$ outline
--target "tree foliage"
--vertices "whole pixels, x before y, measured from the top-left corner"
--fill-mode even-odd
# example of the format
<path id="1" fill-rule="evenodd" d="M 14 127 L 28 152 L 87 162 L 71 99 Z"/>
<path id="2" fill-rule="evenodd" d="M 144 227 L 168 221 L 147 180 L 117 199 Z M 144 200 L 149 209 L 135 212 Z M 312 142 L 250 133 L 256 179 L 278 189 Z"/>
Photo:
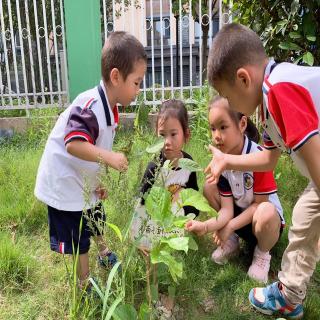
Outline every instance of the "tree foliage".
<path id="1" fill-rule="evenodd" d="M 281 61 L 289 61 L 306 65 L 319 65 L 320 61 L 320 0 L 295 0 L 291 1 L 285 0 L 278 0 L 274 1 L 266 0 L 239 0 L 234 3 L 233 8 L 234 20 L 250 27 L 260 35 L 268 54 Z"/>

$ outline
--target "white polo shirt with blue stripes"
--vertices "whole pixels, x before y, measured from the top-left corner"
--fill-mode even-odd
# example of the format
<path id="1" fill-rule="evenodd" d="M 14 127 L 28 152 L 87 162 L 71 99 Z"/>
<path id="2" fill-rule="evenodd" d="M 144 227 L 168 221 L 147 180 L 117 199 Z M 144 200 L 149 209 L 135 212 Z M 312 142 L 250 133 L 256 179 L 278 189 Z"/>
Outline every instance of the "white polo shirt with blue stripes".
<path id="1" fill-rule="evenodd" d="M 285 220 L 283 214 L 283 210 L 277 194 L 277 186 L 272 171 L 264 172 L 243 171 L 229 170 L 224 170 L 219 178 L 218 187 L 220 195 L 224 197 L 233 197 L 234 203 L 243 210 L 247 209 L 254 201 L 255 195 L 268 195 L 268 201 L 274 204 L 280 217 L 282 226 L 285 226 Z M 242 154 L 246 154 L 260 152 L 264 149 L 261 146 L 250 140 L 245 136 L 244 144 Z"/>
<path id="2" fill-rule="evenodd" d="M 56 209 L 66 211 L 81 211 L 85 209 L 91 208 L 97 203 L 98 199 L 95 191 L 99 184 L 99 174 L 101 169 L 99 163 L 82 160 L 68 153 L 65 146 L 71 141 L 75 139 L 80 139 L 107 150 L 111 150 L 112 148 L 116 127 L 119 119 L 117 107 L 110 108 L 105 88 L 102 81 L 98 86 L 82 93 L 76 97 L 70 106 L 60 115 L 55 125 L 48 138 L 40 163 L 38 170 L 35 189 L 35 195 L 39 200 Z"/>

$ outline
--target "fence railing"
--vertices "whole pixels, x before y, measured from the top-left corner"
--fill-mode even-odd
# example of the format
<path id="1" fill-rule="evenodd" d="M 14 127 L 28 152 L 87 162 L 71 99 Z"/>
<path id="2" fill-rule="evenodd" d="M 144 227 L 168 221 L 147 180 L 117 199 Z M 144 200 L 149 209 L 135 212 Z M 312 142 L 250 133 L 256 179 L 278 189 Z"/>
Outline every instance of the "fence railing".
<path id="1" fill-rule="evenodd" d="M 62 106 L 67 103 L 68 89 L 65 37 L 63 0 L 0 0 L 0 82 L 1 102 L 0 109 L 27 109 L 35 107 L 41 107 L 55 104 Z"/>
<path id="2" fill-rule="evenodd" d="M 200 90 L 206 78 L 206 63 L 208 52 L 214 36 L 223 23 L 228 23 L 230 19 L 228 8 L 224 8 L 221 0 L 198 1 L 186 0 L 100 0 L 101 29 L 101 46 L 111 32 L 118 30 L 125 30 L 136 36 L 143 44 L 148 55 L 148 66 L 141 90 L 140 98 L 147 104 L 157 105 L 165 98 L 177 97 L 192 101 L 195 90 Z M 54 105 L 63 106 L 68 103 L 68 75 L 66 47 L 64 7 L 63 0 L 0 0 L 0 90 L 1 96 L 0 109 L 27 109 L 37 107 L 45 107 Z"/>
<path id="3" fill-rule="evenodd" d="M 203 1 L 161 0 L 131 1 L 101 0 L 103 23 L 102 27 L 103 41 L 112 32 L 116 30 L 124 30 L 132 33 L 143 43 L 148 54 L 148 66 L 146 75 L 144 79 L 142 89 L 143 99 L 146 104 L 159 104 L 165 98 L 177 97 L 192 101 L 194 92 L 202 87 L 206 78 L 206 63 L 208 52 L 214 36 L 222 24 L 229 22 L 231 16 L 227 8 L 223 8 L 222 1 L 217 0 Z"/>

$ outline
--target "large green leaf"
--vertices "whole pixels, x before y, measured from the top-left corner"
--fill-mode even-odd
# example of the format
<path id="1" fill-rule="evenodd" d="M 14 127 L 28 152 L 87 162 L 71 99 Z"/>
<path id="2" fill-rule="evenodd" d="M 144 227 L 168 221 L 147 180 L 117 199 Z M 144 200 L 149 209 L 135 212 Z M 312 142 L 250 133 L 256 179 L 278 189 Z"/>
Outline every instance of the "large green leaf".
<path id="1" fill-rule="evenodd" d="M 300 33 L 296 32 L 292 31 L 294 32 L 290 32 L 289 35 L 289 37 L 293 39 L 298 39 L 302 37 Z"/>
<path id="2" fill-rule="evenodd" d="M 216 211 L 212 208 L 205 197 L 199 192 L 193 189 L 184 189 L 180 192 L 180 196 L 182 204 L 180 205 L 185 206 L 192 206 L 199 210 L 200 211 L 208 213 L 211 216 L 217 216 L 217 215 Z"/>
<path id="3" fill-rule="evenodd" d="M 191 235 L 187 238 L 189 238 L 189 248 L 190 250 L 194 250 L 194 251 L 198 250 L 198 246 L 196 242 Z"/>
<path id="4" fill-rule="evenodd" d="M 193 220 L 196 216 L 195 214 L 191 213 L 186 216 L 180 216 L 174 217 L 173 221 L 172 222 L 173 226 L 181 228 L 183 228 L 188 221 Z"/>
<path id="5" fill-rule="evenodd" d="M 302 50 L 302 48 L 298 45 L 296 43 L 290 42 L 281 42 L 279 45 L 280 48 L 284 50 Z"/>
<path id="6" fill-rule="evenodd" d="M 162 138 L 158 138 L 156 142 L 153 145 L 146 148 L 146 152 L 149 153 L 154 154 L 158 153 L 163 149 L 164 143 L 164 139 Z"/>
<path id="7" fill-rule="evenodd" d="M 149 307 L 147 302 L 143 302 L 140 306 L 139 310 L 139 314 L 138 319 L 141 320 L 149 320 L 150 318 L 150 314 L 151 316 L 152 309 Z"/>
<path id="8" fill-rule="evenodd" d="M 151 262 L 154 264 L 163 262 L 169 269 L 169 271 L 174 281 L 177 282 L 177 279 L 183 277 L 183 266 L 182 262 L 180 262 L 167 251 L 165 250 L 160 250 L 160 247 L 156 247 L 158 248 L 153 249 L 150 254 L 151 258 Z"/>
<path id="9" fill-rule="evenodd" d="M 307 64 L 311 66 L 313 66 L 314 62 L 314 58 L 311 52 L 306 52 L 303 56 L 303 62 L 305 62 Z"/>
<path id="10" fill-rule="evenodd" d="M 191 172 L 203 171 L 203 170 L 198 163 L 190 159 L 186 158 L 182 158 L 180 159 L 179 160 L 178 165 L 180 168 L 189 170 Z"/>
<path id="11" fill-rule="evenodd" d="M 187 237 L 176 237 L 178 238 L 174 238 L 166 239 L 164 238 L 159 242 L 163 243 L 167 243 L 172 249 L 176 250 L 183 251 L 186 253 L 188 252 L 188 248 L 189 238 Z"/>
<path id="12" fill-rule="evenodd" d="M 169 232 L 177 228 L 174 228 L 173 222 L 175 217 L 175 215 L 170 211 L 169 210 L 162 221 L 163 226 L 166 232 Z"/>
<path id="13" fill-rule="evenodd" d="M 137 312 L 133 306 L 129 304 L 120 304 L 115 310 L 112 316 L 114 320 L 136 320 L 138 315 L 137 316 Z"/>
<path id="14" fill-rule="evenodd" d="M 307 35 L 306 37 L 309 41 L 314 42 L 316 41 L 316 36 L 311 35 Z"/>
<path id="15" fill-rule="evenodd" d="M 146 205 L 146 209 L 151 218 L 156 221 L 163 225 L 166 218 L 172 215 L 171 212 L 171 193 L 167 190 L 158 186 L 153 186 L 147 196 L 145 204 Z"/>

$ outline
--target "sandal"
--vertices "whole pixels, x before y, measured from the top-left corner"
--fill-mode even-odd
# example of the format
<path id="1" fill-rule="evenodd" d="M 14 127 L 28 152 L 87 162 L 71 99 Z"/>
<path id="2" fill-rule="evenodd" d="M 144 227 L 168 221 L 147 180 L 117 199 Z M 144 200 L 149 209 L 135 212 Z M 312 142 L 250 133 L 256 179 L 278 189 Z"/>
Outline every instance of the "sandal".
<path id="1" fill-rule="evenodd" d="M 99 265 L 104 268 L 111 269 L 112 269 L 115 264 L 117 263 L 118 259 L 116 254 L 111 251 L 109 251 L 103 256 L 98 255 L 97 258 Z"/>

